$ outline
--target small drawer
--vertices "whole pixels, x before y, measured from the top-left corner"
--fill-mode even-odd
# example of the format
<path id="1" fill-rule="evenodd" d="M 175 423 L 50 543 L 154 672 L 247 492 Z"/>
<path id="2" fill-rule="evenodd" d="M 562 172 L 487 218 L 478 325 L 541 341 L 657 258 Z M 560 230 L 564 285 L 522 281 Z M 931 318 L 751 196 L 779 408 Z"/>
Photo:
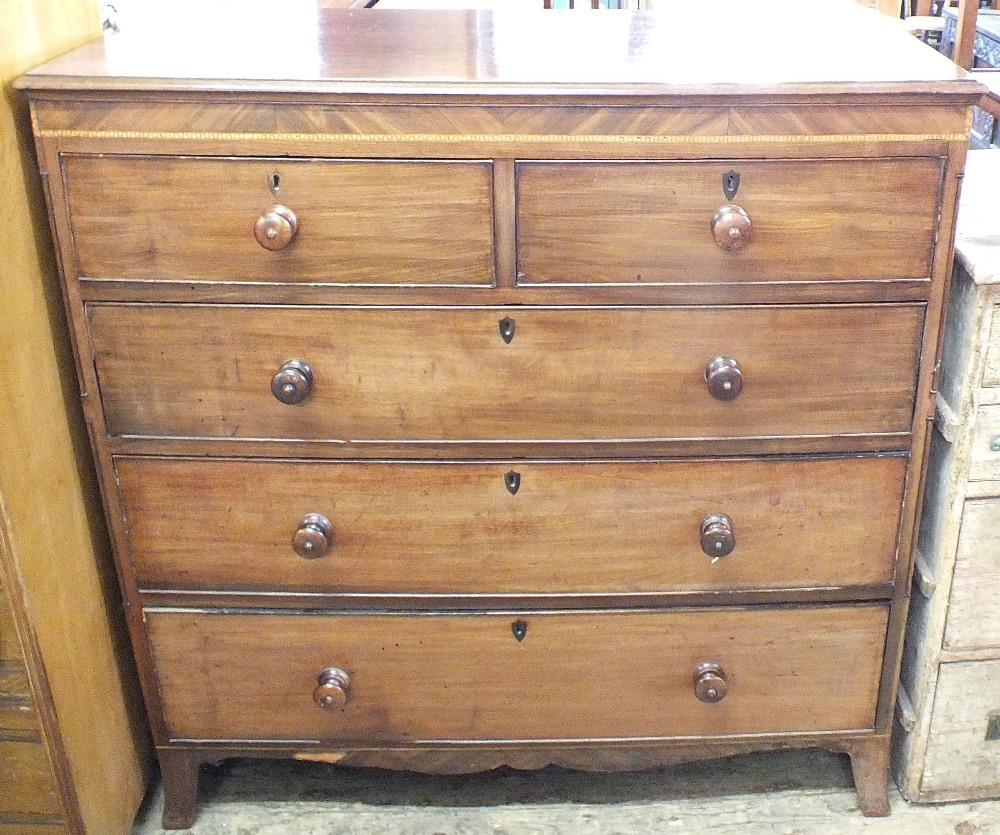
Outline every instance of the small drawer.
<path id="1" fill-rule="evenodd" d="M 492 167 L 488 162 L 270 160 L 109 156 L 70 156 L 64 160 L 64 173 L 79 272 L 84 277 L 111 279 L 157 279 L 183 281 L 302 282 L 387 285 L 490 285 L 493 281 Z"/>
<path id="2" fill-rule="evenodd" d="M 148 588 L 464 594 L 596 593 L 838 587 L 889 582 L 893 573 L 899 511 L 907 461 L 905 455 L 781 460 L 552 463 L 340 463 L 119 457 L 116 466 L 139 583 Z"/>
<path id="3" fill-rule="evenodd" d="M 1000 660 L 943 663 L 939 667 L 923 772 L 920 787 L 921 795 L 931 802 L 999 797 L 1000 793 L 997 777 L 1000 772 L 1000 739 L 997 735 L 1000 728 Z"/>
<path id="4" fill-rule="evenodd" d="M 147 609 L 145 616 L 170 739 L 408 742 L 456 740 L 548 740 L 838 731 L 873 727 L 887 620 L 887 606 L 873 605 L 767 609 L 717 609 L 696 611 L 487 614 L 285 614 Z"/>
<path id="5" fill-rule="evenodd" d="M 991 322 L 989 340 L 986 352 L 985 365 L 983 375 L 982 386 L 988 388 L 1000 387 L 1000 313 L 998 313 L 998 306 L 994 305 L 990 310 Z"/>
<path id="6" fill-rule="evenodd" d="M 0 741 L 0 816 L 38 816 L 57 817 L 61 814 L 56 785 L 44 746 L 39 742 Z"/>
<path id="7" fill-rule="evenodd" d="M 924 305 L 879 305 L 738 307 L 366 309 L 167 305 L 90 305 L 88 315 L 108 430 L 112 435 L 334 440 L 395 443 L 520 441 L 697 439 L 910 432 Z"/>
<path id="8" fill-rule="evenodd" d="M 969 480 L 974 481 L 1000 481 L 1000 404 L 979 406 L 976 411 L 969 465 Z"/>
<path id="9" fill-rule="evenodd" d="M 6 661 L 22 662 L 22 653 L 18 636 L 13 619 L 13 614 L 4 587 L 0 584 L 0 666 Z"/>
<path id="10" fill-rule="evenodd" d="M 944 638 L 945 647 L 952 650 L 994 647 L 1000 648 L 1000 498 L 966 500 L 963 511 Z"/>
<path id="11" fill-rule="evenodd" d="M 20 659 L 15 660 L 0 660 L 0 737 L 5 732 L 13 732 L 18 735 L 24 734 L 37 735 L 39 731 L 38 717 L 35 710 L 26 670 Z"/>
<path id="12" fill-rule="evenodd" d="M 889 160 L 810 160 L 711 162 L 574 162 L 570 163 L 524 162 L 517 165 L 517 213 L 518 269 L 522 283 L 713 283 L 759 281 L 861 281 L 929 278 L 942 173 L 941 160 L 929 158 Z M 731 171 L 739 174 L 739 187 L 731 201 L 724 192 L 724 180 Z M 741 212 L 715 214 L 732 203 Z"/>

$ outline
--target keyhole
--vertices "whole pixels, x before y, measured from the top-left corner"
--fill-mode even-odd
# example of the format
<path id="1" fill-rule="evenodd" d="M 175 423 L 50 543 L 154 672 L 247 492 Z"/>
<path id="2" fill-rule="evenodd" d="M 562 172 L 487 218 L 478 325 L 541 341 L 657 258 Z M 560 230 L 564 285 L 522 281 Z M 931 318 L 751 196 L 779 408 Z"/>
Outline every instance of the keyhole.
<path id="1" fill-rule="evenodd" d="M 733 200 L 739 190 L 740 182 L 740 174 L 734 170 L 731 170 L 723 176 L 723 188 L 725 196 L 729 200 Z"/>
<path id="2" fill-rule="evenodd" d="M 279 196 L 280 188 L 280 175 L 275 172 L 268 175 L 268 188 L 276 198 Z"/>
<path id="3" fill-rule="evenodd" d="M 526 621 L 519 619 L 512 623 L 511 629 L 514 636 L 518 642 L 522 641 L 526 635 L 527 627 Z"/>

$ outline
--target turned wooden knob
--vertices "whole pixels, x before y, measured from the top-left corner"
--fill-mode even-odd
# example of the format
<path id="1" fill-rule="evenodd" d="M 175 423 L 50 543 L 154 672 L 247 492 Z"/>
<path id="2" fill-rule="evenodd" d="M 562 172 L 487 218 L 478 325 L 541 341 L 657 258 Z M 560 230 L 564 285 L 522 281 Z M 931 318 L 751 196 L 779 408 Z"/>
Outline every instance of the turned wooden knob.
<path id="1" fill-rule="evenodd" d="M 320 707 L 326 709 L 342 708 L 346 705 L 350 683 L 350 677 L 348 673 L 340 668 L 332 667 L 323 670 L 318 677 L 318 685 L 315 690 L 313 696 L 315 703 Z"/>
<path id="2" fill-rule="evenodd" d="M 705 368 L 704 376 L 710 394 L 716 399 L 722 401 L 730 401 L 739 396 L 743 388 L 743 376 L 738 362 L 733 358 L 718 356 L 711 360 Z"/>
<path id="3" fill-rule="evenodd" d="M 716 211 L 711 220 L 711 230 L 716 243 L 723 249 L 727 251 L 738 251 L 743 249 L 750 243 L 752 236 L 752 225 L 749 217 L 745 210 L 734 204 L 726 204 Z"/>
<path id="4" fill-rule="evenodd" d="M 328 551 L 333 539 L 334 532 L 331 522 L 322 514 L 310 513 L 301 520 L 292 540 L 293 550 L 300 556 L 307 559 L 314 559 L 322 556 Z"/>
<path id="5" fill-rule="evenodd" d="M 293 211 L 286 206 L 278 204 L 273 206 L 257 220 L 254 229 L 254 235 L 258 243 L 264 248 L 271 251 L 280 251 L 289 245 L 295 237 L 298 230 L 298 221 Z"/>
<path id="6" fill-rule="evenodd" d="M 301 403 L 311 394 L 313 382 L 313 373 L 311 368 L 305 361 L 295 359 L 284 362 L 271 380 L 271 390 L 274 397 L 284 404 L 293 405 Z"/>
<path id="7" fill-rule="evenodd" d="M 734 550 L 736 542 L 731 518 L 724 514 L 710 514 L 703 519 L 700 528 L 701 547 L 704 553 L 714 559 L 726 556 Z"/>
<path id="8" fill-rule="evenodd" d="M 727 679 L 724 671 L 719 663 L 705 662 L 698 666 L 694 675 L 694 689 L 696 697 L 702 702 L 712 704 L 721 701 L 727 694 L 728 690 Z"/>

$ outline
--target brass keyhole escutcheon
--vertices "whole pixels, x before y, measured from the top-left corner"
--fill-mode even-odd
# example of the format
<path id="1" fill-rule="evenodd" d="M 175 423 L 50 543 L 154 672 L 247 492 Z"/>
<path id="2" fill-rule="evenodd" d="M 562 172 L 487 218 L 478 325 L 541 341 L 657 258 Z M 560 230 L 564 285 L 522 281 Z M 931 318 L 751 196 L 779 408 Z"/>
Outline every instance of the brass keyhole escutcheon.
<path id="1" fill-rule="evenodd" d="M 512 623 L 511 629 L 514 636 L 517 641 L 520 642 L 525 638 L 528 626 L 526 621 L 519 619 Z"/>
<path id="2" fill-rule="evenodd" d="M 736 171 L 731 169 L 723 177 L 723 191 L 727 200 L 732 201 L 735 197 L 739 189 L 740 183 L 740 174 Z"/>

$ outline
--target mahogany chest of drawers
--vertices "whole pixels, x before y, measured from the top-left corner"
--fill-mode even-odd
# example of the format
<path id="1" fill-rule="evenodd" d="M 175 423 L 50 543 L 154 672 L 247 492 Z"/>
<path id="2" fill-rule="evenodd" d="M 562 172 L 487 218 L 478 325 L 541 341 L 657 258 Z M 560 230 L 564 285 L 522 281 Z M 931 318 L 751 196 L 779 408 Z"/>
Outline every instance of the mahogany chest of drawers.
<path id="1" fill-rule="evenodd" d="M 21 81 L 30 97 L 94 446 L 167 794 L 165 826 L 184 827 L 194 820 L 198 763 L 227 756 L 283 756 L 449 772 L 558 763 L 588 768 L 629 768 L 780 747 L 821 746 L 850 753 L 864 813 L 886 814 L 888 747 L 951 239 L 974 86 L 946 61 L 854 4 L 829 4 L 830 46 L 785 49 L 739 3 L 686 12 L 687 43 L 657 15 L 309 10 L 275 22 L 245 10 L 225 50 L 209 35 L 224 17 L 188 33 L 160 19 L 51 63 Z M 815 11 L 787 2 L 772 12 L 803 32 Z M 727 40 L 728 59 L 708 64 L 723 21 L 746 36 Z"/>

